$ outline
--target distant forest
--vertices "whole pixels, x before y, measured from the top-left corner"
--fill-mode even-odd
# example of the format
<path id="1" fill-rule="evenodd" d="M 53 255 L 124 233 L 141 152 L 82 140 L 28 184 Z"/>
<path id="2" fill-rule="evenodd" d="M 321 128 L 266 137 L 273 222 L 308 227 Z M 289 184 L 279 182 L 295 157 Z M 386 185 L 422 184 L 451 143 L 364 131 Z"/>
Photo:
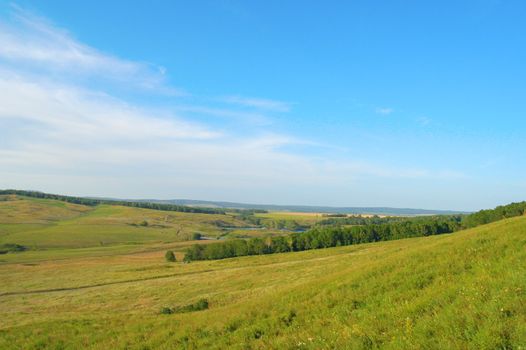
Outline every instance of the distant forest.
<path id="1" fill-rule="evenodd" d="M 324 220 L 308 231 L 295 233 L 284 236 L 261 238 L 254 238 L 247 240 L 240 239 L 204 245 L 194 245 L 188 249 L 185 260 L 209 260 L 251 255 L 256 255 L 324 248 L 364 243 L 451 233 L 461 229 L 470 228 L 507 218 L 524 215 L 526 208 L 526 201 L 497 207 L 490 210 L 484 210 L 468 215 L 435 216 L 411 218 L 381 218 L 377 217 L 367 218 L 352 217 L 348 218 L 332 218 Z"/>

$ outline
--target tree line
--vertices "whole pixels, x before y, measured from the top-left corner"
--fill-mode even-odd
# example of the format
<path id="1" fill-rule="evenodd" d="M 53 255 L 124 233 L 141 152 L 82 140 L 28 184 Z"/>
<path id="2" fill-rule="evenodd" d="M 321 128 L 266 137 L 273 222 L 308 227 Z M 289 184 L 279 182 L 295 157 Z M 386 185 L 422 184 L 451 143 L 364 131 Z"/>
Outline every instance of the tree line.
<path id="1" fill-rule="evenodd" d="M 333 216 L 323 215 L 329 218 L 327 218 L 322 220 L 317 223 L 317 225 L 325 226 L 328 225 L 359 225 L 380 224 L 403 221 L 408 219 L 405 217 L 398 217 L 394 216 L 380 217 L 376 215 L 369 217 L 364 217 L 359 215 L 347 216 Z"/>
<path id="2" fill-rule="evenodd" d="M 463 217 L 462 224 L 463 228 L 470 228 L 508 218 L 525 215 L 526 209 L 526 201 L 521 202 L 517 202 L 502 206 L 499 206 L 493 209 L 481 210 L 475 213 L 470 214 Z"/>
<path id="3" fill-rule="evenodd" d="M 165 211 L 171 211 L 191 213 L 214 214 L 226 214 L 226 210 L 219 208 L 212 208 L 194 207 L 171 204 L 144 202 L 127 201 L 103 199 L 98 199 L 51 194 L 36 191 L 14 190 L 0 190 L 0 195 L 17 195 L 36 198 L 57 200 L 70 203 L 91 206 L 96 206 L 102 204 L 116 205 Z"/>
<path id="4" fill-rule="evenodd" d="M 238 239 L 204 245 L 196 244 L 188 249 L 185 257 L 186 261 L 197 260 L 211 260 L 250 255 L 256 255 L 308 250 L 387 240 L 451 233 L 460 227 L 460 216 L 449 216 L 447 217 L 433 217 L 414 219 L 408 219 L 404 221 L 380 224 L 373 224 L 358 226 L 317 226 L 308 231 L 295 233 L 289 235 L 263 238 L 252 238 L 248 240 Z"/>
<path id="5" fill-rule="evenodd" d="M 451 233 L 462 229 L 474 227 L 507 218 L 524 215 L 526 211 L 526 202 L 520 202 L 481 211 L 467 215 L 431 216 L 412 218 L 367 218 L 363 221 L 357 217 L 343 218 L 331 218 L 326 220 L 336 219 L 336 224 L 324 224 L 318 225 L 308 231 L 295 233 L 285 236 L 261 238 L 254 238 L 247 240 L 238 239 L 204 245 L 195 245 L 189 248 L 185 257 L 185 261 L 198 260 L 211 260 L 250 255 L 257 255 L 307 250 L 399 239 Z"/>

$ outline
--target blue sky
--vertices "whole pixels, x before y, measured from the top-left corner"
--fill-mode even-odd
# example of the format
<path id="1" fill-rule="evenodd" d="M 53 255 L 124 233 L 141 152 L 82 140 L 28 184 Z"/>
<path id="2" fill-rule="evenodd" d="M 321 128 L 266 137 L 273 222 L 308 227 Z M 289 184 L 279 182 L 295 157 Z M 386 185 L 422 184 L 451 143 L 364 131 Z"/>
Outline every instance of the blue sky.
<path id="1" fill-rule="evenodd" d="M 348 1 L 336 2 L 172 1 L 0 2 L 0 188 L 36 189 L 56 193 L 134 198 L 184 198 L 284 204 L 355 206 L 386 206 L 474 210 L 526 199 L 526 164 L 524 160 L 526 121 L 526 44 L 525 2 L 483 0 L 475 1 Z"/>

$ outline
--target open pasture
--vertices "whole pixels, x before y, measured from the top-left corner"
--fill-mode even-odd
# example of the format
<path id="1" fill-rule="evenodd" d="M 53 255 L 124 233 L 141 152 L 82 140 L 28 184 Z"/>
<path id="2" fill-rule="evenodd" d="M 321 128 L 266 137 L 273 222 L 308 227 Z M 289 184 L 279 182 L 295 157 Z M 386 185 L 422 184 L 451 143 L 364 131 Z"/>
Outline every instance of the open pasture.
<path id="1" fill-rule="evenodd" d="M 72 204 L 54 200 L 47 200 L 16 196 L 5 196 L 3 201 L 0 201 L 0 244 L 7 243 L 14 243 L 23 245 L 33 249 L 88 248 L 119 244 L 163 243 L 191 240 L 194 234 L 206 232 L 207 236 L 216 237 L 225 233 L 224 227 L 243 227 L 248 225 L 231 215 L 191 213 L 164 211 L 112 205 L 100 205 L 93 207 Z"/>
<path id="2" fill-rule="evenodd" d="M 130 253 L 116 251 L 114 255 L 83 257 L 70 256 L 60 260 L 49 258 L 32 263 L 4 263 L 0 265 L 3 281 L 0 291 L 0 348 L 11 349 L 63 348 L 196 349 L 206 348 L 261 349 L 310 349 L 435 348 L 500 349 L 518 348 L 526 343 L 526 243 L 526 217 L 517 217 L 453 234 L 299 252 L 195 262 L 189 264 L 164 262 L 164 249 Z M 167 315 L 159 313 L 163 307 L 182 307 L 203 298 L 210 302 L 207 310 Z M 32 252 L 7 254 L 21 257 Z M 176 253 L 179 262 L 182 254 Z"/>

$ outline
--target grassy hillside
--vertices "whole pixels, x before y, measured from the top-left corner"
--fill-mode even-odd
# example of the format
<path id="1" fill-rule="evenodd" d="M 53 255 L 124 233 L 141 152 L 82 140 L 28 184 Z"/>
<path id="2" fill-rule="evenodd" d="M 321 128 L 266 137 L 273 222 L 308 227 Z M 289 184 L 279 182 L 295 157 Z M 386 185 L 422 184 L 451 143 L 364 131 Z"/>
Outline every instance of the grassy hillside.
<path id="1" fill-rule="evenodd" d="M 68 203 L 61 201 L 9 195 L 0 197 L 0 244 L 7 243 L 14 243 L 23 245 L 33 249 L 68 248 L 79 248 L 92 247 L 124 243 L 171 242 L 191 239 L 193 232 L 206 232 L 207 236 L 215 237 L 224 233 L 221 226 L 246 226 L 246 224 L 230 215 L 176 212 L 172 211 L 162 211 L 114 205 L 87 206 Z"/>
<path id="2" fill-rule="evenodd" d="M 284 229 L 293 224 L 304 228 L 310 226 L 323 219 L 322 214 L 300 213 L 259 213 L 255 215 L 262 222 L 255 223 L 244 220 L 237 211 L 224 214 L 196 213 L 141 208 L 111 204 L 85 205 L 74 204 L 59 200 L 37 198 L 18 195 L 0 195 L 0 244 L 13 243 L 22 245 L 32 250 L 75 248 L 95 248 L 105 246 L 132 244 L 170 243 L 191 240 L 194 233 L 199 233 L 208 239 L 258 237 L 270 235 L 284 235 L 284 231 L 276 226 L 281 223 Z"/>
<path id="3" fill-rule="evenodd" d="M 12 255 L 18 258 L 0 265 L 3 282 L 0 287 L 0 349 L 73 349 L 82 348 L 175 349 L 229 348 L 236 349 L 405 349 L 517 349 L 526 347 L 526 217 L 521 216 L 453 234 L 299 252 L 189 263 L 165 263 L 163 250 L 159 250 L 94 257 L 67 257 L 63 260 L 47 260 L 23 264 L 25 254 L 37 254 L 45 252 L 27 252 Z M 191 304 L 203 298 L 209 301 L 209 310 L 167 315 L 159 314 L 162 307 L 176 308 Z"/>

